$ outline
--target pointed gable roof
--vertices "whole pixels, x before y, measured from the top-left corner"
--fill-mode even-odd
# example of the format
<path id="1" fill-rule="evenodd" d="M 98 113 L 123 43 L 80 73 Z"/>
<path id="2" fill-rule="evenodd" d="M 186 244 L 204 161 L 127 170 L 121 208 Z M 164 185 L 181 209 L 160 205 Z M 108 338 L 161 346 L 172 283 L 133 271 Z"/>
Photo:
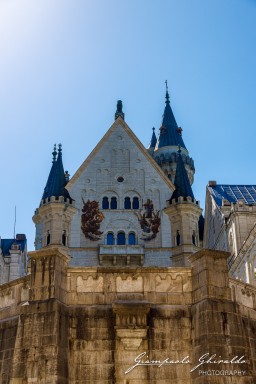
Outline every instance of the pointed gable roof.
<path id="1" fill-rule="evenodd" d="M 150 143 L 149 144 L 148 149 L 152 148 L 154 149 L 156 145 L 157 141 L 157 139 L 155 133 L 155 128 L 153 127 L 152 129 L 153 131 Z"/>
<path id="2" fill-rule="evenodd" d="M 58 153 L 57 157 L 56 144 L 54 147 L 52 165 L 48 178 L 43 194 L 42 199 L 50 198 L 52 196 L 58 197 L 61 196 L 71 199 L 71 198 L 68 191 L 67 191 L 65 187 L 67 182 L 66 181 L 62 159 L 62 153 L 61 144 L 59 144 Z M 56 155 L 57 159 L 56 161 Z"/>
<path id="3" fill-rule="evenodd" d="M 90 154 L 76 172 L 70 180 L 67 185 L 68 189 L 72 187 L 89 164 L 97 153 L 98 153 L 104 144 L 108 139 L 113 132 L 118 129 L 120 125 L 129 136 L 145 157 L 151 164 L 152 166 L 162 178 L 168 186 L 169 188 L 174 189 L 174 185 L 147 151 L 143 145 L 137 137 L 129 127 L 123 119 L 123 118 L 119 116 L 112 125 Z"/>
<path id="4" fill-rule="evenodd" d="M 170 105 L 170 99 L 168 91 L 168 87 L 166 90 L 166 96 L 165 107 L 162 122 L 162 126 L 161 126 L 157 144 L 156 147 L 159 148 L 167 146 L 179 146 L 185 149 L 186 149 L 181 133 L 182 133 L 182 129 L 178 127 L 177 123 Z"/>
<path id="5" fill-rule="evenodd" d="M 187 172 L 185 168 L 185 166 L 181 156 L 181 151 L 179 148 L 178 154 L 177 165 L 175 177 L 174 184 L 176 188 L 172 195 L 171 200 L 173 199 L 177 199 L 178 197 L 182 197 L 186 198 L 187 197 L 191 197 L 193 201 L 194 200 L 194 196 L 189 180 Z"/>

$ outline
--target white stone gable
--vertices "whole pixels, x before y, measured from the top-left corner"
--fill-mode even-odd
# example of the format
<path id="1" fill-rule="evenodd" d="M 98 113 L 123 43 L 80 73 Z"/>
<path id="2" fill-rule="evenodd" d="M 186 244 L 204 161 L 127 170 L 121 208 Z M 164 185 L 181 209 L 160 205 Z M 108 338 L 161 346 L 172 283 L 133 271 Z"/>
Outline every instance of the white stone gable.
<path id="1" fill-rule="evenodd" d="M 166 206 L 166 202 L 170 197 L 174 189 L 172 184 L 159 167 L 147 152 L 140 142 L 126 124 L 119 118 L 95 148 L 76 173 L 67 186 L 71 196 L 75 201 L 75 205 L 78 209 L 78 213 L 74 218 L 71 227 L 71 246 L 78 247 L 92 247 L 106 242 L 106 234 L 112 229 L 116 236 L 119 230 L 123 230 L 128 237 L 129 231 L 136 232 L 137 244 L 145 244 L 141 239 L 141 230 L 138 218 L 138 212 L 143 208 L 143 204 L 149 199 L 153 202 L 155 210 L 161 210 Z M 100 229 L 103 233 L 101 240 L 97 242 L 86 239 L 84 235 L 81 231 L 81 218 L 83 202 L 89 200 L 95 200 L 99 202 L 99 206 L 105 216 Z M 164 241 L 161 230 L 156 239 L 150 241 L 150 246 L 158 247 L 163 245 Z M 108 200 L 110 206 L 112 201 L 115 201 L 116 209 L 103 209 L 102 203 L 104 198 Z M 131 201 L 131 209 L 125 209 L 125 198 Z M 135 198 L 139 205 L 139 209 L 133 209 L 132 205 Z"/>

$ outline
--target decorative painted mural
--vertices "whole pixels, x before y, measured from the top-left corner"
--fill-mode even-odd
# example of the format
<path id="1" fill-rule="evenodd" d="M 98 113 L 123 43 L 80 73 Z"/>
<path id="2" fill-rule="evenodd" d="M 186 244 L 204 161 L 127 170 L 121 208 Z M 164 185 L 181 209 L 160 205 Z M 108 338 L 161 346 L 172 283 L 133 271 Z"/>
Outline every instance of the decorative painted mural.
<path id="1" fill-rule="evenodd" d="M 141 214 L 138 215 L 138 219 L 140 223 L 141 227 L 143 231 L 141 239 L 147 241 L 154 239 L 159 231 L 159 227 L 161 223 L 160 212 L 161 211 L 156 211 L 154 210 L 154 206 L 151 199 L 147 199 L 146 203 L 142 205 L 144 208 Z"/>
<path id="2" fill-rule="evenodd" d="M 104 217 L 103 213 L 99 210 L 99 202 L 98 202 L 94 200 L 93 201 L 87 200 L 87 202 L 86 203 L 83 199 L 83 206 L 81 220 L 81 228 L 86 238 L 88 238 L 93 241 L 96 241 L 100 239 L 103 232 L 100 231 L 100 227 L 102 220 L 103 222 Z"/>

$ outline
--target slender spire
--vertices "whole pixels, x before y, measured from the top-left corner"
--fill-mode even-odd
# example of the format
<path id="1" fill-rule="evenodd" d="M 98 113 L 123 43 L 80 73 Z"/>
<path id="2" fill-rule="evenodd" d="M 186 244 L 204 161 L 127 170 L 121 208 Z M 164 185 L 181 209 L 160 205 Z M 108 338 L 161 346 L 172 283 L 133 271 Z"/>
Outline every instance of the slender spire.
<path id="1" fill-rule="evenodd" d="M 151 148 L 153 148 L 154 149 L 156 145 L 157 140 L 155 132 L 155 128 L 153 127 L 152 129 L 153 131 L 150 143 L 149 144 L 148 149 Z"/>
<path id="2" fill-rule="evenodd" d="M 56 148 L 56 143 L 54 146 L 53 153 L 52 151 L 53 158 L 52 162 L 54 163 L 56 160 L 57 153 Z"/>
<path id="3" fill-rule="evenodd" d="M 115 115 L 115 120 L 119 117 L 121 117 L 124 121 L 125 115 L 123 112 L 122 107 L 123 107 L 122 105 L 122 101 L 120 100 L 119 100 L 117 102 L 117 109 Z"/>
<path id="4" fill-rule="evenodd" d="M 186 198 L 187 197 L 191 197 L 193 201 L 194 200 L 194 196 L 189 180 L 187 172 L 185 168 L 184 162 L 183 162 L 181 154 L 180 146 L 179 145 L 177 164 L 176 172 L 175 177 L 174 184 L 176 188 L 172 195 L 171 200 L 173 199 L 177 199 L 178 197 L 182 197 Z"/>
<path id="5" fill-rule="evenodd" d="M 159 148 L 167 146 L 179 146 L 179 144 L 182 148 L 187 149 L 186 148 L 181 135 L 182 131 L 178 126 L 176 121 L 172 110 L 170 104 L 170 98 L 169 96 L 167 80 L 165 82 L 166 86 L 165 107 L 162 122 L 162 126 L 161 126 L 158 140 L 157 144 L 157 148 Z"/>
<path id="6" fill-rule="evenodd" d="M 58 146 L 58 156 L 57 156 L 56 145 L 55 143 L 53 153 L 52 151 L 53 157 L 52 166 L 49 174 L 42 198 L 43 199 L 49 198 L 52 196 L 58 197 L 61 196 L 71 199 L 69 194 L 65 187 L 67 183 L 67 182 L 64 171 L 62 160 L 62 146 L 60 143 Z"/>

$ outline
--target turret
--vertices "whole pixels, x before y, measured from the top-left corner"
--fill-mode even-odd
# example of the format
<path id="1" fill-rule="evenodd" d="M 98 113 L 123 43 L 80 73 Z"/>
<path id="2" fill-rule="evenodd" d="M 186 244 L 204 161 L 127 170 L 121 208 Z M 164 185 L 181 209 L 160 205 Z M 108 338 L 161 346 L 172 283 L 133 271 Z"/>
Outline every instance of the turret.
<path id="1" fill-rule="evenodd" d="M 174 182 L 178 157 L 177 152 L 180 147 L 182 157 L 188 176 L 191 186 L 193 183 L 195 170 L 193 158 L 189 157 L 189 153 L 184 143 L 182 135 L 182 128 L 178 126 L 171 107 L 170 102 L 170 98 L 168 90 L 167 81 L 166 82 L 166 86 L 165 107 L 163 116 L 162 120 L 162 124 L 159 130 L 159 135 L 156 144 L 155 144 L 153 156 L 155 160 L 163 170 L 172 182 Z"/>
<path id="2" fill-rule="evenodd" d="M 200 246 L 199 229 L 198 224 L 200 216 L 202 212 L 198 202 L 195 200 L 186 169 L 183 160 L 182 161 L 181 149 L 179 148 L 177 156 L 177 166 L 174 183 L 176 189 L 174 191 L 169 202 L 168 206 L 165 210 L 165 212 L 168 216 L 171 223 L 172 239 L 172 260 L 173 266 L 189 266 L 188 256 L 198 251 Z"/>
<path id="3" fill-rule="evenodd" d="M 64 171 L 62 160 L 62 150 L 61 145 L 59 143 L 58 154 L 56 150 L 56 144 L 54 147 L 52 165 L 39 207 L 36 211 L 33 220 L 36 225 L 36 231 L 35 248 L 38 249 L 51 245 L 57 245 L 68 246 L 69 242 L 70 224 L 72 218 L 76 210 L 72 205 L 73 201 L 69 194 L 68 190 L 65 188 L 68 180 L 68 173 Z"/>
<path id="4" fill-rule="evenodd" d="M 150 154 L 153 155 L 154 151 L 156 146 L 157 140 L 155 132 L 155 128 L 153 126 L 152 131 L 153 131 L 151 139 L 149 145 L 147 149 Z"/>

